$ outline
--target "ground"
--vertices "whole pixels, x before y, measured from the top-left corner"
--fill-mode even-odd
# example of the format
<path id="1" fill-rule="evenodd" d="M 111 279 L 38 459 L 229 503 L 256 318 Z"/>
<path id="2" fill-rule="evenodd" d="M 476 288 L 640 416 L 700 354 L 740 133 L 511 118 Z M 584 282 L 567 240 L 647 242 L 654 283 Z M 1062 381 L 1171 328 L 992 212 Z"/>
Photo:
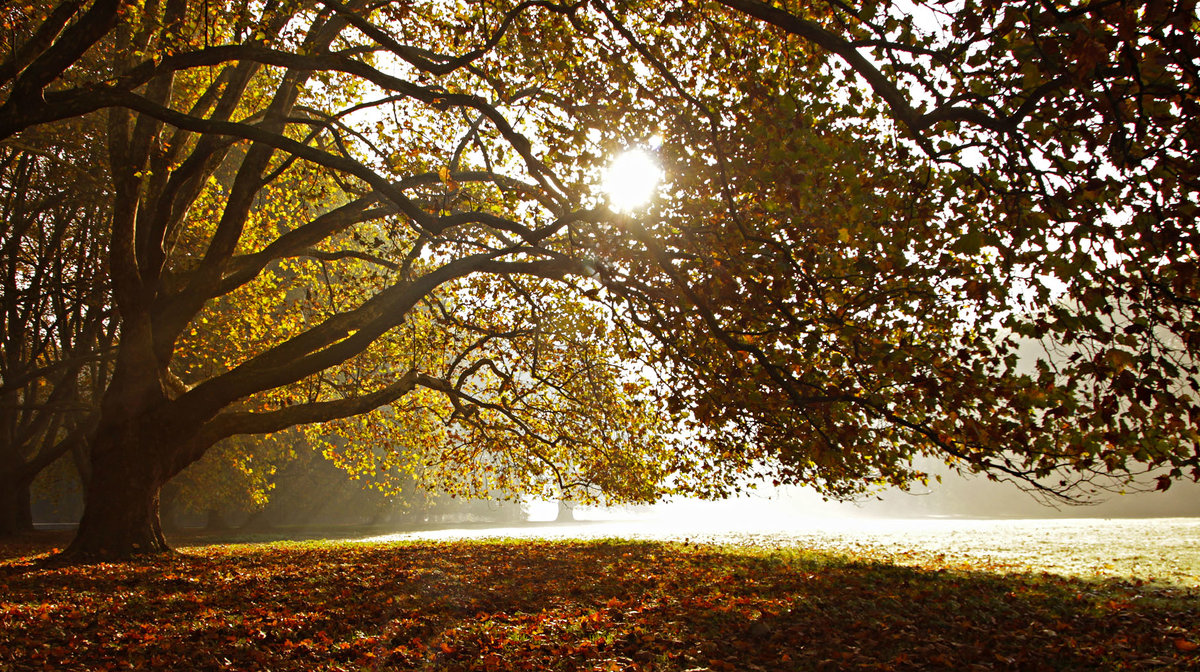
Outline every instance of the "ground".
<path id="1" fill-rule="evenodd" d="M 250 544 L 213 544 L 194 539 L 174 558 L 79 566 L 47 565 L 45 544 L 63 541 L 42 536 L 3 547 L 0 564 L 0 670 L 206 669 L 217 670 L 844 670 L 991 670 L 1200 669 L 1200 606 L 1195 588 L 1173 580 L 1148 582 L 1131 576 L 1082 578 L 943 554 L 882 548 L 815 550 L 796 545 L 755 542 L 737 545 L 672 541 L 500 539 L 464 541 L 286 541 Z"/>

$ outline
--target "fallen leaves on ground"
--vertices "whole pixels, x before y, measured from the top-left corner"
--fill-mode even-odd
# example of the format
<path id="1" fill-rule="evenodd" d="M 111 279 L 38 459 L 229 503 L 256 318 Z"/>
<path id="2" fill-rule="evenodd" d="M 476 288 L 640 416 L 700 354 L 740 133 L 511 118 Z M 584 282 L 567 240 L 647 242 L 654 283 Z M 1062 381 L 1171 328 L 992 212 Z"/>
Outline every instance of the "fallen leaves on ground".
<path id="1" fill-rule="evenodd" d="M 1048 574 L 1007 574 L 966 566 L 901 566 L 864 557 L 788 548 L 770 549 L 606 540 L 379 543 L 318 542 L 204 546 L 175 556 L 122 563 L 56 566 L 44 554 L 0 561 L 0 670 L 498 670 L 990 670 L 1192 669 L 1200 665 L 1200 607 L 1190 591 L 1125 581 L 1087 581 Z"/>

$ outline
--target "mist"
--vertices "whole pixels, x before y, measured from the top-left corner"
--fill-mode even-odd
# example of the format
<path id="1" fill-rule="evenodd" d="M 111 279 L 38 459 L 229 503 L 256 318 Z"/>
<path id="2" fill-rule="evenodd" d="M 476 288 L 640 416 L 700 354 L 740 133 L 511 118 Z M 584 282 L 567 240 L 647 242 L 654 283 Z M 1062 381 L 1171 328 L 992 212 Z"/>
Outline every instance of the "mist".
<path id="1" fill-rule="evenodd" d="M 643 507 L 581 507 L 574 510 L 577 521 L 640 520 L 724 528 L 746 527 L 751 528 L 790 528 L 829 519 L 868 518 L 952 518 L 1007 519 L 1200 517 L 1200 484 L 1183 481 L 1174 483 L 1168 491 L 1136 491 L 1103 493 L 1089 505 L 1047 504 L 1011 483 L 990 481 L 984 476 L 963 476 L 943 469 L 941 483 L 931 480 L 928 486 L 914 485 L 911 490 L 890 489 L 859 501 L 849 502 L 826 501 L 812 489 L 794 486 L 774 487 L 762 483 L 747 495 L 726 500 L 710 501 L 684 499 Z M 529 520 L 535 522 L 554 521 L 558 511 L 556 502 L 534 501 L 528 505 Z"/>

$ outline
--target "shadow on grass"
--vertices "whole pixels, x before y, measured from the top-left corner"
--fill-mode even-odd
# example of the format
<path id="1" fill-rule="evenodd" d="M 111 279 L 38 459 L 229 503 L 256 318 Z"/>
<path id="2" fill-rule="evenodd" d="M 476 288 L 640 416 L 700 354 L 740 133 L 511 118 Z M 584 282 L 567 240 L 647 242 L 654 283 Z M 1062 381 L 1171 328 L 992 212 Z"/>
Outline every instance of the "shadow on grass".
<path id="1" fill-rule="evenodd" d="M 258 528 L 221 528 L 179 527 L 166 530 L 165 535 L 172 548 L 185 549 L 211 545 L 271 543 L 278 542 L 328 540 L 360 540 L 374 537 L 426 532 L 466 530 L 535 530 L 561 528 L 579 529 L 594 525 L 602 525 L 610 521 L 580 520 L 576 521 L 450 522 L 437 522 L 402 525 L 391 524 L 371 525 L 293 525 Z M 39 524 L 35 530 L 0 537 L 0 562 L 63 549 L 67 547 L 75 536 L 76 526 L 72 524 Z"/>
<path id="2" fill-rule="evenodd" d="M 183 548 L 214 544 L 247 543 L 265 543 L 285 541 L 332 540 L 354 540 L 382 536 L 412 533 L 463 530 L 530 530 L 562 528 L 577 528 L 604 524 L 608 521 L 514 521 L 510 522 L 482 522 L 422 523 L 406 525 L 312 525 L 280 526 L 260 529 L 246 528 L 223 530 L 209 530 L 201 528 L 186 528 L 169 531 L 166 535 L 169 542 L 176 547 Z"/>
<path id="3" fill-rule="evenodd" d="M 133 668 L 152 669 L 391 670 L 598 670 L 1017 669 L 1024 670 L 1195 669 L 1200 609 L 1192 595 L 1153 592 L 1133 584 L 1088 582 L 1047 575 L 1006 575 L 968 569 L 911 568 L 794 549 L 767 551 L 654 542 L 602 541 L 580 542 L 492 541 L 383 544 L 312 542 L 197 547 L 175 557 L 124 563 L 36 568 L 0 577 L 0 670 Z"/>

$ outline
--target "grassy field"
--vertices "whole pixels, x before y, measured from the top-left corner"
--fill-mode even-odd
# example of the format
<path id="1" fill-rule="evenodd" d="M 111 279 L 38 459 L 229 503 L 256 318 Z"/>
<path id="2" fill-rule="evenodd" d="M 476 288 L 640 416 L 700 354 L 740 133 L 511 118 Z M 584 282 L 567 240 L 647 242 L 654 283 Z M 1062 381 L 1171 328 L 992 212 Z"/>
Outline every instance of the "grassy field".
<path id="1" fill-rule="evenodd" d="M 684 520 L 624 520 L 590 521 L 577 524 L 534 523 L 500 529 L 474 528 L 413 530 L 395 534 L 371 533 L 376 541 L 454 540 L 508 536 L 527 538 L 620 538 L 660 541 L 685 541 L 768 549 L 794 546 L 838 552 L 904 565 L 979 566 L 1014 572 L 1046 572 L 1086 578 L 1120 578 L 1200 590 L 1200 518 L 886 518 L 810 517 L 756 519 L 752 516 L 719 519 L 697 516 Z M 180 539 L 188 544 L 202 540 Z"/>
<path id="2" fill-rule="evenodd" d="M 918 670 L 989 670 L 1200 669 L 1200 606 L 1194 589 L 1171 583 L 1026 571 L 946 554 L 868 550 L 812 551 L 797 546 L 692 544 L 604 539 L 369 543 L 321 541 L 194 545 L 173 558 L 67 567 L 44 562 L 47 546 L 63 539 L 40 535 L 0 548 L 0 670 L 194 669 L 199 670 Z"/>

